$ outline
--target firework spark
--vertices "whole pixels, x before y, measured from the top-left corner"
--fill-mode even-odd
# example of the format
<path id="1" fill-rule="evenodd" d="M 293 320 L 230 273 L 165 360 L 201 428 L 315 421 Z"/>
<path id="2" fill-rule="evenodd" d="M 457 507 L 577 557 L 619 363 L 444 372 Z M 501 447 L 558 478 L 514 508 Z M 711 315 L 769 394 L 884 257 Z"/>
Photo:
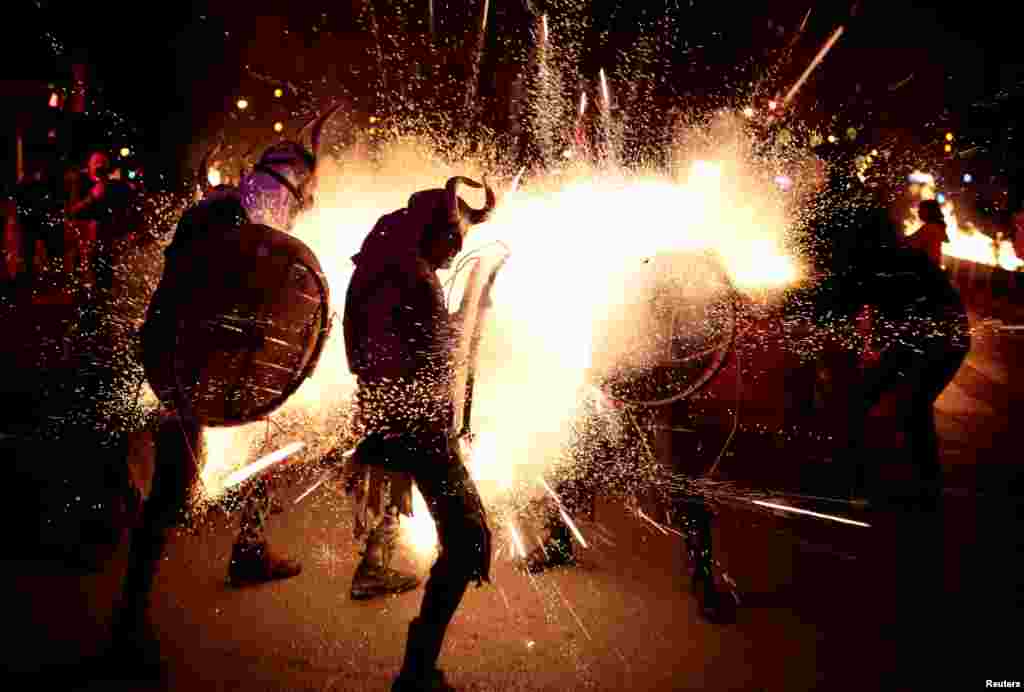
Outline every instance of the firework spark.
<path id="1" fill-rule="evenodd" d="M 227 476 L 223 482 L 223 487 L 227 489 L 239 484 L 251 477 L 298 452 L 306 445 L 302 442 L 294 442 L 261 458 L 249 465 Z"/>
<path id="2" fill-rule="evenodd" d="M 844 26 L 839 26 L 826 42 L 805 70 L 801 76 L 785 96 L 782 101 L 784 105 L 788 103 L 805 82 L 811 73 L 821 62 L 835 43 L 844 32 Z"/>
<path id="3" fill-rule="evenodd" d="M 753 504 L 771 509 L 799 514 L 832 521 L 844 524 L 870 528 L 870 524 L 865 523 L 834 515 L 830 515 L 781 504 L 756 500 L 752 500 Z"/>

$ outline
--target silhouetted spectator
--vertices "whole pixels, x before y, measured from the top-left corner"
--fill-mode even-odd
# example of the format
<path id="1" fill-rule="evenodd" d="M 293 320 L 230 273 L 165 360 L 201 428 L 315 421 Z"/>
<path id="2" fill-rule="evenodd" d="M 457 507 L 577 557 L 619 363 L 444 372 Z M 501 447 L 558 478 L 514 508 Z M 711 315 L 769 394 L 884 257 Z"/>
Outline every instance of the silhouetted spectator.
<path id="1" fill-rule="evenodd" d="M 103 292 L 109 292 L 113 285 L 115 258 L 115 243 L 124 239 L 137 230 L 140 222 L 135 205 L 135 194 L 125 182 L 112 179 L 110 157 L 102 151 L 95 151 L 89 155 L 86 173 L 71 177 L 67 208 L 68 219 L 73 222 L 91 222 L 91 229 L 84 239 L 84 250 L 91 255 L 89 261 L 96 278 L 96 288 Z"/>
<path id="2" fill-rule="evenodd" d="M 950 241 L 947 231 L 947 225 L 941 207 L 937 200 L 922 200 L 918 206 L 918 216 L 924 225 L 908 238 L 908 244 L 912 247 L 922 251 L 939 267 L 942 263 L 942 244 Z"/>
<path id="3" fill-rule="evenodd" d="M 38 241 L 42 242 L 49 260 L 63 260 L 65 248 L 64 236 L 63 194 L 59 179 L 54 173 L 49 160 L 39 159 L 32 163 L 26 176 L 19 184 L 15 193 L 18 225 L 21 231 L 22 256 L 25 262 L 24 283 L 30 286 L 36 277 L 37 249 Z"/>
<path id="4" fill-rule="evenodd" d="M 867 305 L 874 308 L 876 318 L 873 330 L 874 350 L 879 354 L 877 363 L 865 371 L 859 387 L 852 393 L 849 454 L 857 468 L 854 492 L 866 491 L 865 462 L 861 457 L 866 416 L 886 392 L 904 390 L 901 415 L 909 457 L 919 475 L 923 492 L 920 499 L 931 503 L 942 486 L 933 405 L 955 374 L 969 351 L 970 341 L 966 311 L 959 294 L 942 270 L 923 251 L 901 245 L 884 211 L 879 209 L 868 224 L 857 231 L 855 243 L 849 248 L 848 265 L 834 277 L 824 306 L 834 320 L 847 320 Z"/>

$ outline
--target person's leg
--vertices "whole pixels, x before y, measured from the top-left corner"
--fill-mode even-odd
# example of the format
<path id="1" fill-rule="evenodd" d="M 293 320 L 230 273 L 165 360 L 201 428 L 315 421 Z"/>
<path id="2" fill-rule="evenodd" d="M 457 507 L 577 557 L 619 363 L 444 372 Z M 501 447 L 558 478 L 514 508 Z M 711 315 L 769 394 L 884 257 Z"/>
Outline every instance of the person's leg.
<path id="1" fill-rule="evenodd" d="M 388 502 L 374 526 L 367 536 L 362 558 L 354 574 L 350 594 L 353 600 L 363 600 L 386 595 L 403 593 L 417 587 L 421 581 L 415 576 L 391 568 L 392 557 L 397 547 L 400 532 L 399 505 L 392 496 L 393 489 L 389 487 L 382 490 Z"/>
<path id="2" fill-rule="evenodd" d="M 144 504 L 142 522 L 131 531 L 128 564 L 122 588 L 122 598 L 113 620 L 112 645 L 114 655 L 127 666 L 152 668 L 160 664 L 159 651 L 149 617 L 150 601 L 159 564 L 164 555 L 170 528 L 182 518 L 198 475 L 201 452 L 201 426 L 169 416 L 160 422 L 154 434 L 155 468 L 151 494 Z"/>
<path id="3" fill-rule="evenodd" d="M 851 497 L 864 497 L 870 490 L 869 476 L 873 471 L 866 460 L 866 427 L 868 415 L 872 408 L 878 404 L 885 393 L 905 382 L 907 369 L 912 366 L 914 357 L 912 352 L 889 350 L 882 353 L 877 363 L 865 370 L 859 383 L 851 388 L 846 430 L 846 439 L 840 453 L 844 458 L 847 469 L 852 475 Z"/>
<path id="4" fill-rule="evenodd" d="M 450 689 L 436 666 L 448 626 L 471 581 L 489 581 L 491 550 L 491 536 L 484 509 L 475 485 L 458 455 L 444 440 L 426 441 L 414 478 L 436 524 L 440 543 L 440 555 L 431 569 L 419 615 L 410 624 L 405 655 L 401 671 L 393 687 L 394 692 L 425 689 Z"/>
<path id="5" fill-rule="evenodd" d="M 934 506 L 942 491 L 942 473 L 934 407 L 937 398 L 953 379 L 968 353 L 965 348 L 937 345 L 923 350 L 916 368 L 909 373 L 912 378 L 912 392 L 909 400 L 905 431 L 909 457 L 917 473 L 920 484 L 919 499 L 929 507 Z"/>
<path id="6" fill-rule="evenodd" d="M 233 546 L 228 569 L 229 582 L 235 586 L 264 583 L 272 580 L 291 578 L 301 573 L 301 565 L 298 561 L 279 554 L 268 545 L 266 533 L 266 522 L 272 511 L 273 497 L 265 479 L 257 481 L 243 502 L 239 533 Z"/>

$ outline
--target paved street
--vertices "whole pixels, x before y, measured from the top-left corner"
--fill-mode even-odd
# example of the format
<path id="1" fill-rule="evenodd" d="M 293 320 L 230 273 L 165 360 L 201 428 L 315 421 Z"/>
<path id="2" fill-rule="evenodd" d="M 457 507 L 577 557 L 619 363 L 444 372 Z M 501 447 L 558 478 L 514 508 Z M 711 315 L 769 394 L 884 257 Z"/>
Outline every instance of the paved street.
<path id="1" fill-rule="evenodd" d="M 471 590 L 453 624 L 441 661 L 454 683 L 468 690 L 728 690 L 891 689 L 891 674 L 905 661 L 894 640 L 897 609 L 908 588 L 899 577 L 900 533 L 909 516 L 897 508 L 859 510 L 834 503 L 805 501 L 799 506 L 866 522 L 866 528 L 734 502 L 723 506 L 716 528 L 716 548 L 723 567 L 739 587 L 741 602 L 735 625 L 704 624 L 689 591 L 681 538 L 645 523 L 614 502 L 599 506 L 597 527 L 583 522 L 580 529 L 592 540 L 581 567 L 532 578 L 517 569 L 505 552 L 495 562 L 493 586 Z M 295 508 L 291 502 L 306 486 L 298 481 L 282 492 L 286 513 L 272 519 L 271 541 L 302 558 L 305 569 L 295 580 L 239 590 L 226 586 L 227 558 L 236 529 L 232 518 L 215 517 L 195 533 L 176 533 L 158 579 L 153 615 L 169 660 L 169 677 L 158 690 L 386 690 L 401 660 L 406 625 L 417 611 L 423 590 L 380 601 L 355 603 L 348 598 L 348 586 L 358 558 L 348 499 L 325 485 Z M 976 338 L 971 356 L 938 403 L 946 478 L 944 540 L 943 597 L 933 605 L 943 644 L 933 655 L 934 666 L 959 689 L 983 689 L 985 679 L 1021 679 L 1022 669 L 1015 632 L 1023 607 L 1018 573 L 1024 533 L 1018 439 L 1011 422 L 1022 401 L 1012 376 L 1024 350 L 1024 336 L 989 323 L 986 338 Z M 3 667 L 22 672 L 15 686 L 56 680 L 56 689 L 150 689 L 139 683 L 90 678 L 76 662 L 102 650 L 127 547 L 123 543 L 104 573 L 81 577 L 53 563 L 16 559 L 6 563 L 2 608 L 12 636 L 4 649 Z M 730 477 L 741 483 L 766 463 L 777 464 L 781 500 L 803 473 L 784 447 L 767 460 L 741 434 L 729 462 Z M 902 470 L 895 462 L 885 473 L 898 481 Z"/>

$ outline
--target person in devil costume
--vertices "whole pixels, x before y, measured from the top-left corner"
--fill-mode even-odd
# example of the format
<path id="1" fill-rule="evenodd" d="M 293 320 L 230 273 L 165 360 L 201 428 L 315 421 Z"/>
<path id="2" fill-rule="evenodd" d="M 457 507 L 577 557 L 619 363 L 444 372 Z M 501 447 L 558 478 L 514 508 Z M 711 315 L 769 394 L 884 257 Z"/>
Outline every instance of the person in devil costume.
<path id="1" fill-rule="evenodd" d="M 141 523 L 132 531 L 122 601 L 114 617 L 111 658 L 146 675 L 159 675 L 162 665 L 159 649 L 149 618 L 150 600 L 159 562 L 165 552 L 170 529 L 182 520 L 193 494 L 203 460 L 203 424 L 192 412 L 191 405 L 180 391 L 156 391 L 164 406 L 150 422 L 155 468 L 151 494 L 145 504 Z M 298 214 L 312 205 L 312 189 L 315 179 L 316 156 L 299 144 L 285 141 L 268 148 L 252 171 L 242 178 L 238 189 L 224 185 L 207 190 L 205 197 L 183 215 L 165 252 L 164 278 L 154 294 L 140 337 L 142 358 L 152 382 L 151 367 L 165 367 L 168 344 L 174 342 L 176 325 L 173 310 L 185 297 L 179 299 L 169 278 L 181 274 L 192 243 L 204 234 L 229 233 L 247 223 L 261 223 L 288 231 Z M 243 507 L 240 532 L 233 548 L 229 565 L 229 579 L 235 586 L 296 576 L 302 565 L 275 552 L 267 546 L 264 523 L 275 502 L 262 482 L 250 494 Z M 196 372 L 202 368 L 203 353 L 182 355 L 184 369 Z M 335 106 L 317 120 L 312 133 L 313 152 L 317 152 L 322 125 L 339 106 Z M 205 167 L 212 150 L 200 166 L 201 179 L 205 179 Z"/>
<path id="2" fill-rule="evenodd" d="M 411 475 L 423 496 L 437 528 L 441 552 L 431 570 L 419 615 L 410 624 L 403 666 L 392 687 L 393 692 L 416 690 L 452 690 L 436 665 L 448 626 L 470 582 L 490 581 L 491 536 L 482 502 L 465 466 L 453 430 L 454 326 L 447 310 L 437 271 L 449 265 L 462 248 L 463 236 L 471 226 L 487 220 L 497 202 L 493 191 L 486 183 L 487 205 L 475 210 L 457 195 L 458 184 L 481 185 L 463 177 L 452 177 L 444 188 L 414 192 L 405 208 L 381 217 L 353 259 L 355 266 L 345 303 L 344 330 L 349 367 L 359 380 L 356 398 L 358 424 L 363 436 L 354 454 L 354 462 Z M 368 551 L 364 561 L 377 559 Z"/>

